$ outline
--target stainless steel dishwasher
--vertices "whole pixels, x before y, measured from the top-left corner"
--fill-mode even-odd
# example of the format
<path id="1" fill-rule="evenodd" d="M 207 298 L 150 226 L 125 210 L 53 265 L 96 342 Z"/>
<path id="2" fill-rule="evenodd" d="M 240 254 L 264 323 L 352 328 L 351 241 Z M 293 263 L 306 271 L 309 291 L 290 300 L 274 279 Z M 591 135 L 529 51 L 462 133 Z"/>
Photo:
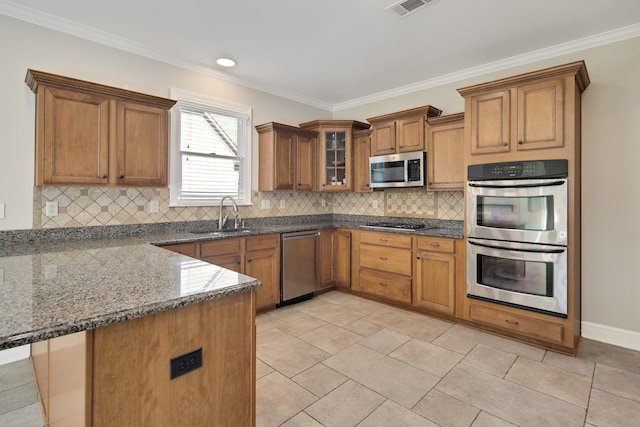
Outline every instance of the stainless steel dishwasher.
<path id="1" fill-rule="evenodd" d="M 313 297 L 313 292 L 319 289 L 319 267 L 318 269 L 319 255 L 320 233 L 316 230 L 299 232 L 285 233 L 281 235 L 282 242 L 281 273 L 281 300 L 279 306 L 291 304 Z"/>

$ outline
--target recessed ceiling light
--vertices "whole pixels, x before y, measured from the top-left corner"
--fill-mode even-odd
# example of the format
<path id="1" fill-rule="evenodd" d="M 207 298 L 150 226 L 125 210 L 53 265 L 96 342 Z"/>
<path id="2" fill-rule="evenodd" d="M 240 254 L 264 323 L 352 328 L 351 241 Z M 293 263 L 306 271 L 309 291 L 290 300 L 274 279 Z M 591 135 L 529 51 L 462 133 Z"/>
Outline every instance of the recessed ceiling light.
<path id="1" fill-rule="evenodd" d="M 233 59 L 227 58 L 218 58 L 216 61 L 217 64 L 223 67 L 233 67 L 237 64 L 236 63 Z"/>

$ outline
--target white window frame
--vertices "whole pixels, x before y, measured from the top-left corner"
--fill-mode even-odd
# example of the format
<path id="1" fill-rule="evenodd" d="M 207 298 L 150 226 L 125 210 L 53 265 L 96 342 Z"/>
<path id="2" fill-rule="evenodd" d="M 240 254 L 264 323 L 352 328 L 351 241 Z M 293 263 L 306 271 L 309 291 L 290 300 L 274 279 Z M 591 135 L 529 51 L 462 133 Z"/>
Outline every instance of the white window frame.
<path id="1" fill-rule="evenodd" d="M 199 94 L 175 88 L 170 88 L 170 97 L 177 101 L 170 113 L 170 133 L 171 137 L 170 152 L 170 175 L 169 187 L 171 207 L 200 206 L 219 206 L 221 198 L 184 199 L 180 197 L 182 185 L 182 172 L 180 134 L 180 107 L 189 106 L 231 115 L 246 119 L 246 125 L 245 134 L 247 139 L 244 144 L 239 143 L 238 152 L 240 159 L 240 185 L 239 192 L 243 197 L 234 199 L 238 205 L 251 205 L 251 173 L 252 129 L 252 108 L 244 105 Z M 231 205 L 230 201 L 226 200 L 224 205 Z"/>

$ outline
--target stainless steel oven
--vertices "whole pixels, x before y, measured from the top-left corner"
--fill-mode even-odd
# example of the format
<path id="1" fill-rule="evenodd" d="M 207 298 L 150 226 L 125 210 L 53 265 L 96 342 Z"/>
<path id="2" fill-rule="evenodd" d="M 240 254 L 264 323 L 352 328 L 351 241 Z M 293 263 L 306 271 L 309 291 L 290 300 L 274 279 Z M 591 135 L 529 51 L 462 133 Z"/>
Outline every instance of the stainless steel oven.
<path id="1" fill-rule="evenodd" d="M 567 314 L 567 247 L 468 238 L 467 259 L 468 294 L 478 298 L 502 302 L 527 309 L 563 315 Z"/>
<path id="2" fill-rule="evenodd" d="M 568 164 L 566 160 L 544 160 L 471 165 L 468 169 L 467 198 L 467 293 L 469 297 L 489 300 L 528 309 L 563 316 L 567 315 L 567 257 L 568 223 L 567 186 Z"/>

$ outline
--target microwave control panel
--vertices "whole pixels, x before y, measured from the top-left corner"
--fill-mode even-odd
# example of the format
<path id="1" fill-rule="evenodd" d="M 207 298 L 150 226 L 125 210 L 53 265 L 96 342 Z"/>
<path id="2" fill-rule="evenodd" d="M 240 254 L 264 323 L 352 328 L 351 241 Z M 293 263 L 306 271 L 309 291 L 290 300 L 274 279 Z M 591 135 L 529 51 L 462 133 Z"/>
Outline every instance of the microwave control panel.
<path id="1" fill-rule="evenodd" d="M 558 160 L 551 160 L 508 162 L 472 165 L 468 165 L 468 181 L 487 180 L 524 179 L 563 178 L 568 177 L 568 162 L 564 159 Z"/>

